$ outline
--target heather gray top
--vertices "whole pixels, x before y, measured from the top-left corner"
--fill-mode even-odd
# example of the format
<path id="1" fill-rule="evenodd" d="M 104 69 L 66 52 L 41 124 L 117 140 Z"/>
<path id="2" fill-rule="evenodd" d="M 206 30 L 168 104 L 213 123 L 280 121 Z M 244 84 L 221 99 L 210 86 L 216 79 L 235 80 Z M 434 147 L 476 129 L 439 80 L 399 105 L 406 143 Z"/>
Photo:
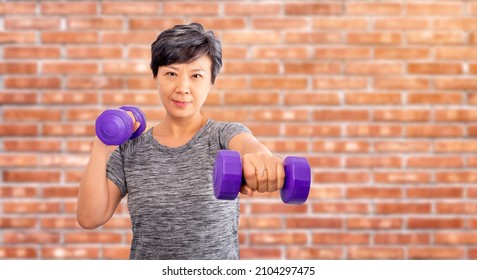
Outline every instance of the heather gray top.
<path id="1" fill-rule="evenodd" d="M 239 199 L 232 201 L 215 199 L 213 188 L 213 167 L 218 150 L 228 149 L 229 139 L 242 132 L 250 133 L 247 127 L 238 123 L 217 122 L 210 119 L 206 123 L 188 143 L 175 149 L 162 145 L 154 138 L 150 129 L 139 137 L 123 144 L 111 154 L 107 167 L 107 177 L 117 185 L 123 196 L 128 195 L 128 206 L 132 223 L 133 240 L 131 246 L 130 259 L 239 259 L 238 231 Z"/>

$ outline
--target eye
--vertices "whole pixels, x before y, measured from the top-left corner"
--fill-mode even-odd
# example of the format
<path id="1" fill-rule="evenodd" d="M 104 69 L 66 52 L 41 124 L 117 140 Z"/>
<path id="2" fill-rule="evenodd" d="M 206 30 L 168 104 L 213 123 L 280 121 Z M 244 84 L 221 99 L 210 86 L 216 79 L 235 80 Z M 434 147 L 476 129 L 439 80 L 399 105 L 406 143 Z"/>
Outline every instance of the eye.
<path id="1" fill-rule="evenodd" d="M 193 74 L 192 77 L 195 78 L 202 78 L 202 75 L 200 74 Z"/>
<path id="2" fill-rule="evenodd" d="M 166 71 L 165 76 L 177 76 L 177 74 L 173 72 L 167 72 Z"/>

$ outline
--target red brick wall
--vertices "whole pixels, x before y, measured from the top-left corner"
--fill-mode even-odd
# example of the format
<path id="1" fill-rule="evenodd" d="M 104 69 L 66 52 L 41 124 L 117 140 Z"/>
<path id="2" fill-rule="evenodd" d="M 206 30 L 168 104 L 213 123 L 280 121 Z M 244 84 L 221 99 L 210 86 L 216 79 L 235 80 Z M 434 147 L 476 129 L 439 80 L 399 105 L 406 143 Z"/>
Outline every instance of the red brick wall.
<path id="1" fill-rule="evenodd" d="M 3 1 L 0 5 L 0 103 L 0 258 L 127 258 L 131 236 L 127 206 L 123 202 L 110 222 L 98 230 L 88 231 L 78 227 L 75 217 L 77 186 L 88 158 L 94 131 L 94 120 L 103 109 L 133 103 L 145 110 L 150 126 L 163 117 L 148 66 L 150 45 L 160 31 L 176 24 L 197 21 L 214 30 L 224 44 L 224 67 L 205 109 L 216 119 L 244 122 L 271 150 L 280 155 L 294 154 L 307 156 L 312 165 L 314 182 L 309 202 L 302 206 L 286 206 L 274 195 L 242 200 L 240 227 L 241 258 L 312 259 L 406 259 L 423 258 L 466 259 L 477 258 L 477 140 L 477 78 L 477 1 L 310 1 L 232 2 L 86 1 Z"/>

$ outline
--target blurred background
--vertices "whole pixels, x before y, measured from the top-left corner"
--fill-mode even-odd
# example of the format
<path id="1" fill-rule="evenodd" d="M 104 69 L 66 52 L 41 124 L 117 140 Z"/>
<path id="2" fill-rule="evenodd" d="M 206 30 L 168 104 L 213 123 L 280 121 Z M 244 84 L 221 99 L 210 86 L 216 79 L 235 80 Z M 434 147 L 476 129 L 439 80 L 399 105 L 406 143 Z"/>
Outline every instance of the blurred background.
<path id="1" fill-rule="evenodd" d="M 84 230 L 77 225 L 75 214 L 77 187 L 88 158 L 94 134 L 94 120 L 104 110 L 126 104 L 140 106 L 146 114 L 149 126 L 157 124 L 164 114 L 149 70 L 150 46 L 160 32 L 177 24 L 197 22 L 214 31 L 222 42 L 224 66 L 204 110 L 215 120 L 243 122 L 276 154 L 306 156 L 312 165 L 313 186 L 308 202 L 301 206 L 283 205 L 278 195 L 262 195 L 241 199 L 240 237 L 241 259 L 477 259 L 477 124 L 477 1 L 285 1 L 0 1 L 0 246 L 0 258 L 65 259 L 127 259 L 129 254 L 131 227 L 125 199 L 109 223 L 96 230 Z"/>

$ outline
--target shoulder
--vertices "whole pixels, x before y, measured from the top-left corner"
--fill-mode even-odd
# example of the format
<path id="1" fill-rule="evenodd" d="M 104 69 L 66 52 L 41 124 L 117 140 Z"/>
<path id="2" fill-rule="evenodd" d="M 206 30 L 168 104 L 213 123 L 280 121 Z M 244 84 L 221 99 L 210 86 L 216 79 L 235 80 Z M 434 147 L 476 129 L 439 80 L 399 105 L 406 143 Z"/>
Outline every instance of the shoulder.
<path id="1" fill-rule="evenodd" d="M 129 156 L 134 153 L 139 149 L 140 149 L 149 141 L 152 130 L 150 129 L 148 130 L 147 130 L 137 138 L 129 140 L 119 146 L 119 150 L 123 155 L 124 156 Z"/>

